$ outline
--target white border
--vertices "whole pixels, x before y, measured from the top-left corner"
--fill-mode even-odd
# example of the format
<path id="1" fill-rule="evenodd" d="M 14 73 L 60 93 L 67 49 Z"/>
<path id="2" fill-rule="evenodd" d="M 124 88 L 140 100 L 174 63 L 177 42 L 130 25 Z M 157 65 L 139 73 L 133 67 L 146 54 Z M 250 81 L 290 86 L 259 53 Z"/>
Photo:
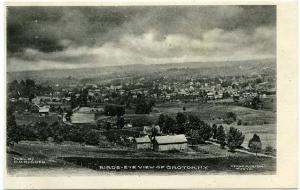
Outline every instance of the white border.
<path id="1" fill-rule="evenodd" d="M 233 5 L 239 4 L 243 5 L 248 4 L 267 4 L 271 5 L 276 4 L 278 12 L 277 17 L 277 44 L 277 48 L 278 98 L 277 108 L 278 114 L 277 146 L 278 152 L 277 175 L 221 175 L 161 176 L 109 176 L 87 177 L 12 177 L 5 175 L 5 188 L 22 189 L 27 189 L 36 188 L 41 189 L 45 188 L 50 189 L 68 189 L 73 188 L 77 189 L 122 188 L 135 188 L 137 189 L 144 188 L 209 188 L 282 188 L 286 187 L 293 188 L 297 188 L 297 170 L 298 166 L 297 141 L 297 115 L 298 102 L 297 89 L 298 62 L 297 51 L 297 5 L 295 1 L 286 1 L 282 0 L 274 1 L 269 0 L 261 1 L 228 1 L 224 0 L 212 1 L 196 1 L 192 0 L 184 1 L 169 1 L 164 0 L 144 1 L 131 1 L 125 0 L 112 3 L 112 0 L 82 2 L 65 0 L 62 2 L 58 0 L 52 0 L 51 2 L 31 1 L 31 3 L 20 1 L 8 1 L 4 4 L 12 6 L 19 5 L 25 6 L 36 5 L 44 6 L 49 5 L 68 5 L 72 4 L 72 6 L 97 5 L 107 6 L 110 5 L 116 6 L 137 5 L 212 5 L 224 4 Z M 5 105 L 5 88 L 1 88 L 2 96 L 1 105 Z M 5 106 L 1 106 L 1 114 L 5 117 Z M 5 75 L 4 80 L 1 86 L 6 86 Z M 5 43 L 2 43 L 3 52 L 5 50 Z M 3 129 L 5 129 L 5 122 L 2 120 Z M 5 63 L 4 66 L 3 72 L 5 73 Z M 2 58 L 5 60 L 5 53 Z"/>

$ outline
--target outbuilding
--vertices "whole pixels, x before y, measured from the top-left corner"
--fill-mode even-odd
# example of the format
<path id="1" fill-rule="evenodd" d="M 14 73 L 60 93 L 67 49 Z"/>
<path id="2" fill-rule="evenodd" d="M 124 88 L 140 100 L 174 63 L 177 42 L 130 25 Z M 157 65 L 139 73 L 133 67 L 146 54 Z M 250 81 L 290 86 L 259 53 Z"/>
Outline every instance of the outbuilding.
<path id="1" fill-rule="evenodd" d="M 50 107 L 48 106 L 42 106 L 44 107 L 39 107 L 39 114 L 42 115 L 48 115 L 49 113 L 49 111 Z"/>
<path id="2" fill-rule="evenodd" d="M 139 149 L 152 149 L 152 146 L 150 138 L 148 136 L 144 136 L 144 137 L 135 138 L 136 148 Z"/>
<path id="3" fill-rule="evenodd" d="M 153 141 L 153 147 L 155 151 L 162 151 L 177 150 L 182 151 L 187 149 L 187 140 L 184 134 L 181 135 L 163 136 L 156 136 Z"/>

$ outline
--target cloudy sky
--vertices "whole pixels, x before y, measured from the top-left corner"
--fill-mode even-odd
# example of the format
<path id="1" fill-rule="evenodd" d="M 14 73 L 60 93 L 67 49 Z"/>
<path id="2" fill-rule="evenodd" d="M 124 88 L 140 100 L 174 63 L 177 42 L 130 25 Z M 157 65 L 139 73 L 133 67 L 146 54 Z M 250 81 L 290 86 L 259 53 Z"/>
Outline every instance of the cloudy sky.
<path id="1" fill-rule="evenodd" d="M 275 58 L 276 54 L 276 6 L 180 6 L 136 7 L 8 7 L 7 12 L 7 53 L 8 71 L 70 68 L 93 67 L 112 65 L 143 64 L 150 64 L 180 62 L 222 61 Z"/>

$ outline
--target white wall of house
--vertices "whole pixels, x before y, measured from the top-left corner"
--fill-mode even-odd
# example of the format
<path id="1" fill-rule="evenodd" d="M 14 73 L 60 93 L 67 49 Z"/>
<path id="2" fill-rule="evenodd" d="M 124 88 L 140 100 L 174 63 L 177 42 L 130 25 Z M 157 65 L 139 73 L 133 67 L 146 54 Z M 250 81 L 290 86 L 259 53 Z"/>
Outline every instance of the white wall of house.
<path id="1" fill-rule="evenodd" d="M 137 149 L 152 149 L 152 144 L 150 143 L 138 143 L 140 144 L 136 144 Z"/>
<path id="2" fill-rule="evenodd" d="M 183 143 L 179 144 L 160 144 L 156 146 L 156 150 L 158 151 L 162 151 L 177 150 L 186 150 L 187 148 L 187 143 Z"/>

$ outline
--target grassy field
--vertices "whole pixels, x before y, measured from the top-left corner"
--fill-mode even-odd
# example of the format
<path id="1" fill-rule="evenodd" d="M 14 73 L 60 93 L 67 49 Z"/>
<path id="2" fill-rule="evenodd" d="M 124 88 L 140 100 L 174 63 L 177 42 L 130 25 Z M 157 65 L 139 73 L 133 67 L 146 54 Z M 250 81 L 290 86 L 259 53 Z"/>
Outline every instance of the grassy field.
<path id="1" fill-rule="evenodd" d="M 199 116 L 202 120 L 209 121 L 219 118 L 224 118 L 227 112 L 231 112 L 236 113 L 237 117 L 243 121 L 248 122 L 249 125 L 253 125 L 271 123 L 276 123 L 276 112 L 267 110 L 255 110 L 250 108 L 234 105 L 212 104 L 208 104 L 192 102 L 187 104 L 179 103 L 167 103 L 162 105 L 158 105 L 154 108 L 161 113 L 175 114 L 179 112 L 183 112 L 183 105 L 186 109 L 185 113 L 186 112 L 194 113 Z"/>
<path id="2" fill-rule="evenodd" d="M 194 114 L 198 116 L 202 120 L 210 123 L 220 118 L 226 118 L 226 113 L 231 112 L 235 113 L 237 116 L 237 120 L 241 120 L 243 124 L 252 126 L 259 125 L 272 124 L 276 124 L 276 111 L 268 110 L 257 110 L 245 107 L 235 105 L 213 104 L 198 103 L 194 102 L 186 103 L 168 102 L 170 103 L 158 104 L 153 108 L 154 111 L 149 114 L 124 114 L 125 120 L 132 121 L 133 123 L 137 120 L 145 123 L 156 122 L 160 114 L 164 114 L 169 115 L 175 118 L 178 112 L 184 112 Z M 183 107 L 187 108 L 183 111 Z"/>
<path id="3" fill-rule="evenodd" d="M 57 145 L 50 143 L 22 142 L 14 146 L 13 150 L 16 154 L 9 153 L 7 161 L 8 167 L 8 172 L 13 175 L 19 175 L 17 176 L 28 175 L 43 174 L 48 175 L 55 174 L 55 172 L 66 174 L 66 172 L 79 171 L 74 175 L 86 175 L 84 174 L 91 175 L 95 174 L 94 171 L 90 171 L 86 168 L 97 169 L 97 165 L 114 165 L 118 164 L 123 165 L 133 164 L 146 165 L 202 165 L 209 166 L 209 171 L 222 172 L 222 171 L 235 172 L 241 172 L 232 167 L 231 165 L 240 164 L 246 164 L 251 165 L 264 164 L 265 168 L 256 169 L 248 172 L 256 172 L 261 171 L 266 172 L 275 171 L 275 159 L 256 158 L 250 155 L 242 153 L 231 153 L 214 145 L 209 144 L 205 144 L 189 147 L 187 152 L 155 152 L 150 150 L 148 151 L 137 151 L 136 149 L 124 148 L 101 148 L 94 146 L 82 146 L 78 144 L 71 144 Z M 30 159 L 45 162 L 42 164 L 33 164 L 15 163 L 14 160 L 19 158 L 30 158 Z"/>
<path id="4" fill-rule="evenodd" d="M 95 146 L 84 146 L 77 144 L 69 144 L 59 145 L 52 143 L 39 143 L 27 141 L 28 142 L 22 142 L 14 146 L 14 151 L 29 157 L 33 157 L 41 159 L 47 158 L 52 159 L 59 157 L 72 157 L 76 156 L 93 157 L 103 157 L 107 158 L 111 157 L 116 158 L 122 157 L 133 158 L 141 157 L 152 158 L 169 158 L 170 156 L 174 158 L 184 158 L 213 157 L 236 156 L 246 156 L 245 154 L 239 153 L 232 153 L 210 144 L 206 144 L 198 145 L 196 150 L 190 149 L 186 152 L 178 152 L 174 153 L 166 152 L 155 152 L 151 150 L 138 150 L 133 148 L 123 147 L 119 146 L 114 148 L 102 148 Z"/>

